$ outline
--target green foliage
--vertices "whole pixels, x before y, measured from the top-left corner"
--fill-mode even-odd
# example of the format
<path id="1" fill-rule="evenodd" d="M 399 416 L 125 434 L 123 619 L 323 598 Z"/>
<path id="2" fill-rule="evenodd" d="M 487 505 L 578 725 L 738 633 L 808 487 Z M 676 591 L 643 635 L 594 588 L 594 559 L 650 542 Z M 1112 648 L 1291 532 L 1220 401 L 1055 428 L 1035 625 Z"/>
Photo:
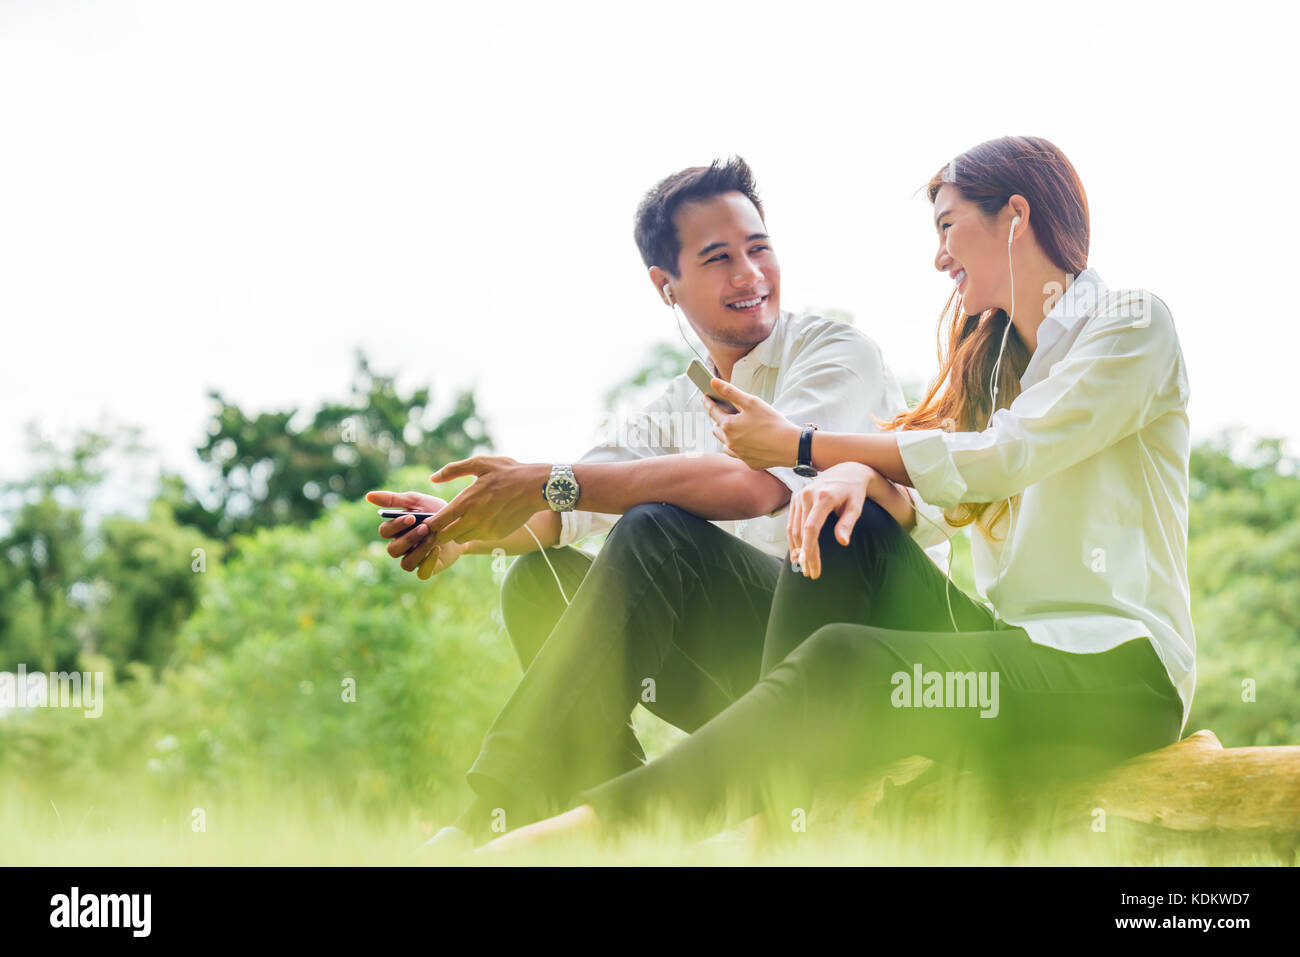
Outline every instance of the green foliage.
<path id="1" fill-rule="evenodd" d="M 158 672 L 170 660 L 176 636 L 198 603 L 202 569 L 210 562 L 219 562 L 225 546 L 175 522 L 168 505 L 159 499 L 152 504 L 150 517 L 144 521 L 118 515 L 105 518 L 85 569 L 102 600 L 90 619 L 94 647 L 115 663 L 141 662 Z"/>
<path id="2" fill-rule="evenodd" d="M 458 395 L 451 411 L 435 424 L 430 417 L 430 389 L 424 387 L 404 396 L 397 391 L 392 377 L 374 373 L 364 355 L 358 352 L 356 376 L 348 402 L 323 404 L 304 425 L 299 410 L 284 410 L 250 415 L 215 391 L 209 393 L 218 406 L 206 441 L 197 451 L 201 460 L 212 465 L 217 473 L 211 490 L 217 502 L 209 507 L 198 500 L 177 476 L 167 476 L 162 493 L 180 522 L 193 525 L 212 537 L 223 538 L 282 523 L 306 524 L 337 503 L 356 500 L 378 486 L 390 472 L 409 463 L 443 463 L 471 456 L 477 449 L 492 447 L 471 392 Z"/>
<path id="3" fill-rule="evenodd" d="M 158 670 L 166 663 L 178 630 L 197 603 L 198 581 L 190 566 L 195 548 L 219 558 L 222 546 L 176 524 L 166 503 L 156 500 L 146 520 L 111 514 L 96 527 L 87 527 L 86 501 L 107 474 L 103 461 L 110 452 L 140 455 L 136 429 L 103 430 L 82 430 L 65 450 L 31 432 L 30 446 L 39 466 L 31 478 L 7 485 L 19 503 L 7 517 L 8 530 L 0 546 L 0 667 L 14 668 L 19 663 L 47 672 L 73 670 L 82 652 L 104 651 L 119 672 L 131 662 L 142 662 Z"/>
<path id="4" fill-rule="evenodd" d="M 1190 470 L 1193 498 L 1189 519 L 1189 572 L 1197 640 L 1198 680 L 1188 727 L 1214 729 L 1226 746 L 1300 743 L 1300 714 L 1296 707 L 1300 678 L 1300 484 L 1294 460 L 1283 453 L 1280 439 L 1261 439 L 1246 454 L 1233 458 L 1226 435 L 1193 449 Z"/>
<path id="5" fill-rule="evenodd" d="M 257 781 L 270 791 L 303 786 L 367 808 L 427 800 L 464 790 L 463 775 L 493 717 L 519 677 L 517 663 L 498 621 L 498 594 L 491 560 L 464 561 L 428 582 L 402 570 L 377 537 L 375 508 L 363 502 L 339 506 L 306 528 L 282 526 L 247 536 L 227 562 L 210 561 L 206 572 L 190 574 L 203 582 L 198 607 L 179 632 L 173 664 L 154 682 L 138 667 L 133 678 L 110 685 L 102 718 L 93 721 L 67 709 L 12 715 L 0 723 L 0 769 L 17 779 L 75 790 L 79 782 L 143 778 L 151 790 L 222 790 L 228 782 Z M 417 487 L 428 473 L 414 468 L 395 478 L 396 487 Z"/>
<path id="6" fill-rule="evenodd" d="M 369 796 L 390 797 L 394 791 L 420 792 L 459 778 L 473 758 L 478 742 L 517 676 L 517 663 L 493 616 L 499 604 L 489 562 L 465 562 L 426 582 L 400 568 L 377 538 L 375 509 L 363 503 L 340 507 L 305 530 L 284 528 L 262 531 L 241 544 L 241 554 L 214 575 L 198 611 L 181 634 L 181 651 L 187 663 L 209 662 L 211 705 L 222 716 L 223 735 L 238 744 L 243 756 L 278 775 L 305 776 L 330 769 Z M 355 686 L 355 702 L 344 701 L 349 679 Z M 419 487 L 413 471 L 399 487 Z"/>
<path id="7" fill-rule="evenodd" d="M 89 492 L 102 482 L 106 473 L 101 459 L 116 442 L 129 453 L 139 451 L 137 430 L 108 431 L 81 430 L 66 449 L 41 436 L 32 422 L 27 428 L 29 450 L 38 467 L 28 479 L 5 483 L 4 490 L 18 504 L 7 509 L 4 538 L 0 538 L 0 656 L 0 665 L 31 662 L 45 671 L 74 668 L 85 634 L 85 552 L 88 542 L 83 511 Z"/>

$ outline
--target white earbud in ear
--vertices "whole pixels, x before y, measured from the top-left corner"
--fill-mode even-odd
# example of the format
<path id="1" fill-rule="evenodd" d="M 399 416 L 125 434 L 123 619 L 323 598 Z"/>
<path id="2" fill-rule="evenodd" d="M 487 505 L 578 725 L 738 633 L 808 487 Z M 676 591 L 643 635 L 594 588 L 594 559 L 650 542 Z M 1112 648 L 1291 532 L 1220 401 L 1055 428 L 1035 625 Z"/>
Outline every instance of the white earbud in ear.
<path id="1" fill-rule="evenodd" d="M 1014 230 L 1016 226 L 1020 221 L 1020 217 L 1016 214 L 1011 222 L 1011 226 L 1008 237 L 1008 245 L 1010 248 L 1014 234 Z"/>
<path id="2" fill-rule="evenodd" d="M 662 287 L 662 292 L 671 306 L 673 302 L 673 295 L 670 289 L 670 283 L 665 283 Z"/>

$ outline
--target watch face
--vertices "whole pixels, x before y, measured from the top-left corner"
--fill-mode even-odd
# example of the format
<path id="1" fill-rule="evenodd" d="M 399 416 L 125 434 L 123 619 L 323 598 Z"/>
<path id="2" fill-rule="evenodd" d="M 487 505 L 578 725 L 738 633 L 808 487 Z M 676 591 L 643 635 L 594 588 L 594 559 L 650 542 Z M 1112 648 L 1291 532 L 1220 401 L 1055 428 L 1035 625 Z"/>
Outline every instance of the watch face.
<path id="1" fill-rule="evenodd" d="M 794 473 L 803 477 L 814 478 L 818 474 L 816 470 L 810 466 L 800 465 L 796 465 L 793 469 Z"/>
<path id="2" fill-rule="evenodd" d="M 564 477 L 557 477 L 548 482 L 547 489 L 547 497 L 550 502 L 561 508 L 572 505 L 576 500 L 578 490 L 574 482 Z"/>

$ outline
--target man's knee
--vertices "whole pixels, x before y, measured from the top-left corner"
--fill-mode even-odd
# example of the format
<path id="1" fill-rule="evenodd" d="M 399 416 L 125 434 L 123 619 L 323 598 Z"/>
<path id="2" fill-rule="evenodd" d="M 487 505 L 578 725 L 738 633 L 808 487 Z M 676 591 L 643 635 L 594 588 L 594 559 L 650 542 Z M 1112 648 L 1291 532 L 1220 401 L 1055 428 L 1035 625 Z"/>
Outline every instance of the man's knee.
<path id="1" fill-rule="evenodd" d="M 663 502 L 641 503 L 627 510 L 610 531 L 605 546 L 623 547 L 632 543 L 642 543 L 650 539 L 678 539 L 687 534 L 690 527 L 706 521 L 679 507 Z"/>
<path id="2" fill-rule="evenodd" d="M 529 614 L 528 609 L 535 606 L 539 601 L 549 601 L 553 596 L 555 601 L 562 601 L 554 576 L 543 555 L 539 550 L 522 554 L 516 558 L 508 568 L 502 581 L 501 592 L 502 614 L 509 629 L 512 620 L 517 621 L 524 620 L 519 616 Z"/>

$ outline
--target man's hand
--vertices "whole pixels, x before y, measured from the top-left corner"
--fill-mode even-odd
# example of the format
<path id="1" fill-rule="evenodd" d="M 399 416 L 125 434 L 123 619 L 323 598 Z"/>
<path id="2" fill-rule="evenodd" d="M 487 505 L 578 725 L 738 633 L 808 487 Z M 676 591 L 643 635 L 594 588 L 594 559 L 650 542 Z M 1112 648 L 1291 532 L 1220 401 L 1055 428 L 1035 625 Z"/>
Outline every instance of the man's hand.
<path id="1" fill-rule="evenodd" d="M 476 480 L 427 522 L 436 545 L 454 541 L 463 545 L 475 540 L 498 540 L 513 532 L 540 509 L 548 506 L 541 490 L 551 474 L 551 466 L 544 464 L 522 464 L 506 456 L 476 456 L 446 465 L 429 477 L 432 482 L 441 483 L 467 475 L 474 475 Z"/>
<path id="2" fill-rule="evenodd" d="M 419 565 L 417 569 L 418 578 L 425 580 L 446 570 L 463 554 L 467 551 L 469 545 L 462 545 L 456 542 L 448 542 L 440 546 L 435 547 Z"/>
<path id="3" fill-rule="evenodd" d="M 801 429 L 760 398 L 745 392 L 726 381 L 715 377 L 711 381 L 713 388 L 739 411 L 734 414 L 726 413 L 706 396 L 702 396 L 708 414 L 715 424 L 713 433 L 723 445 L 725 453 L 739 459 L 752 468 L 762 470 L 773 467 L 790 467 L 796 464 Z"/>
<path id="4" fill-rule="evenodd" d="M 411 516 L 401 516 L 383 521 L 379 527 L 381 537 L 391 540 L 387 548 L 389 555 L 401 559 L 401 567 L 407 571 L 415 571 L 435 550 L 434 536 L 429 533 L 428 521 L 419 523 Z M 380 507 L 415 510 L 439 513 L 448 505 L 443 499 L 413 491 L 402 492 L 382 491 L 377 490 L 366 493 L 366 500 Z"/>

